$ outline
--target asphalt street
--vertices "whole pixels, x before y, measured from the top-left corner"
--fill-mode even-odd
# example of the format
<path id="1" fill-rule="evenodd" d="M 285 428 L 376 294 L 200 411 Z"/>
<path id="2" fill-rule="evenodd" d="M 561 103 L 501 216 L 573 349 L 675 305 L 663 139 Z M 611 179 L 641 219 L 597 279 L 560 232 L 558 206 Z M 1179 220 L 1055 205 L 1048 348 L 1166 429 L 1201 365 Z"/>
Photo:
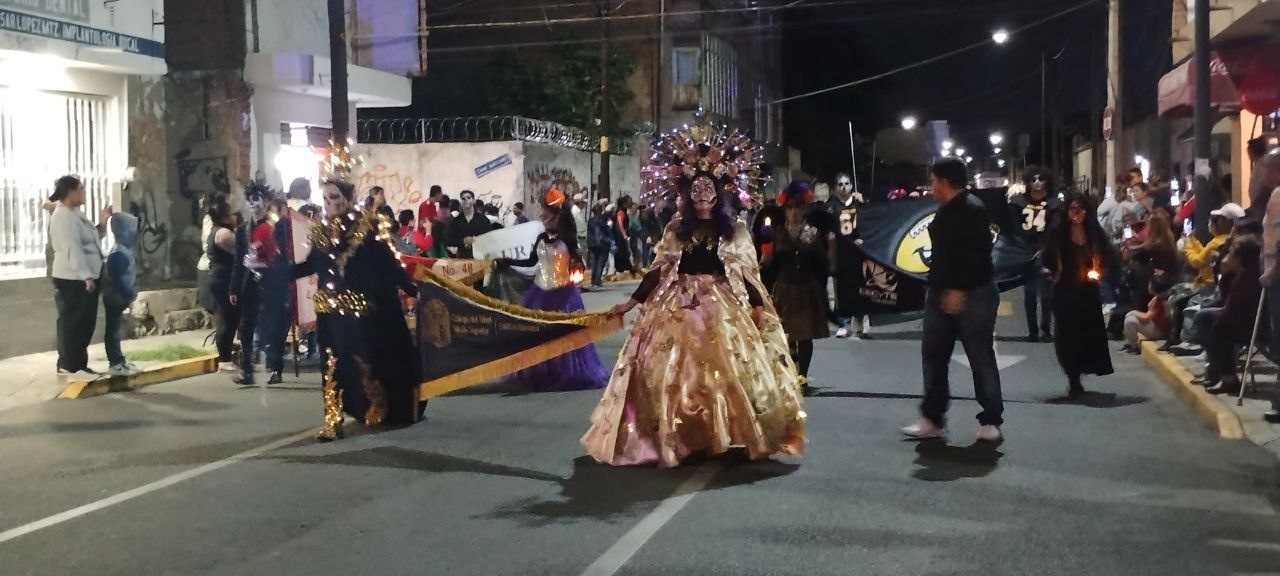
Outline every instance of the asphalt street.
<path id="1" fill-rule="evenodd" d="M 1249 443 L 1219 439 L 1135 357 L 1116 354 L 1117 375 L 1084 382 L 1092 392 L 1080 404 L 1058 401 L 1066 387 L 1049 345 L 1013 341 L 1025 330 L 1017 315 L 1001 318 L 999 351 L 1006 399 L 1006 440 L 998 446 L 974 444 L 976 406 L 966 367 L 955 361 L 951 431 L 946 441 L 906 442 L 897 430 L 914 419 L 920 392 L 919 325 L 876 327 L 874 341 L 826 340 L 818 342 L 812 378 L 818 390 L 807 402 L 810 441 L 806 456 L 754 463 L 711 459 L 673 470 L 605 467 L 591 462 L 577 445 L 599 392 L 531 394 L 496 383 L 431 401 L 425 421 L 409 428 L 368 435 L 351 425 L 347 440 L 324 445 L 309 439 L 322 414 L 316 373 L 277 387 L 238 389 L 226 375 L 212 375 L 81 401 L 53 401 L 0 412 L 0 575 L 318 574 L 637 575 L 643 574 L 912 575 L 1177 575 L 1280 574 L 1280 468 L 1273 456 Z M 603 308 L 621 299 L 624 288 L 587 296 L 590 308 Z M 619 333 L 598 345 L 605 362 L 613 362 L 624 335 Z"/>

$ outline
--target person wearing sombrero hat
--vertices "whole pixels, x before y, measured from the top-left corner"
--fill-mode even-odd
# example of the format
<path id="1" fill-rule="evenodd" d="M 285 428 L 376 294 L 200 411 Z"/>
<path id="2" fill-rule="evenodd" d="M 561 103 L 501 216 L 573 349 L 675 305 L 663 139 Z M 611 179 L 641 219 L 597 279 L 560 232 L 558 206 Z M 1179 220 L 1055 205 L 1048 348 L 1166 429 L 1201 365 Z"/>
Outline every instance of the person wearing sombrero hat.
<path id="1" fill-rule="evenodd" d="M 582 278 L 585 268 L 580 254 L 574 217 L 566 205 L 567 199 L 564 193 L 557 189 L 550 189 L 542 196 L 540 218 L 545 230 L 536 239 L 528 257 L 520 261 L 501 257 L 495 262 L 499 266 L 537 267 L 533 283 L 523 297 L 522 306 L 530 309 L 559 312 L 580 312 L 585 308 L 578 285 Z M 528 388 L 541 391 L 559 391 L 601 388 L 606 382 L 607 374 L 592 344 L 513 374 L 511 380 Z"/>

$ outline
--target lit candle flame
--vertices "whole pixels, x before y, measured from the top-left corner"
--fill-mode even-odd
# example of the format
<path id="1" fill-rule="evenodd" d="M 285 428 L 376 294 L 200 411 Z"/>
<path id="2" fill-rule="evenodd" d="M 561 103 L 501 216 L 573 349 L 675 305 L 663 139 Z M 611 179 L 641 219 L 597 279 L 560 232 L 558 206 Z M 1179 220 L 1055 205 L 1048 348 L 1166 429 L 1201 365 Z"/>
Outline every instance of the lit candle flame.
<path id="1" fill-rule="evenodd" d="M 768 217 L 767 216 L 764 220 L 764 226 L 766 227 L 771 226 L 771 219 Z"/>
<path id="2" fill-rule="evenodd" d="M 1101 276 L 1097 270 L 1090 270 L 1086 275 L 1089 280 L 1095 281 L 1100 280 Z"/>
<path id="3" fill-rule="evenodd" d="M 584 277 L 583 271 L 576 270 L 571 273 L 570 279 L 573 284 L 579 284 L 583 281 Z"/>

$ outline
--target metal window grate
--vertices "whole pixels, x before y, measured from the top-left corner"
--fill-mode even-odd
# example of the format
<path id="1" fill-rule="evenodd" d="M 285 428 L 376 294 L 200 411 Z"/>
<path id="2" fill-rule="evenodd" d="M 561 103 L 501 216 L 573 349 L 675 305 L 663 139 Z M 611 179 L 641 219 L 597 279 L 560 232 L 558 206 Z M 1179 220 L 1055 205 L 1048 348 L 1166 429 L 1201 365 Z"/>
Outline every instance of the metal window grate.
<path id="1" fill-rule="evenodd" d="M 84 210 L 93 218 L 101 208 L 110 202 L 111 190 L 107 167 L 107 99 L 101 98 L 0 87 L 0 280 L 40 277 L 46 274 L 45 250 L 49 215 L 43 208 L 57 178 L 67 174 L 77 174 L 84 180 L 88 197 Z"/>

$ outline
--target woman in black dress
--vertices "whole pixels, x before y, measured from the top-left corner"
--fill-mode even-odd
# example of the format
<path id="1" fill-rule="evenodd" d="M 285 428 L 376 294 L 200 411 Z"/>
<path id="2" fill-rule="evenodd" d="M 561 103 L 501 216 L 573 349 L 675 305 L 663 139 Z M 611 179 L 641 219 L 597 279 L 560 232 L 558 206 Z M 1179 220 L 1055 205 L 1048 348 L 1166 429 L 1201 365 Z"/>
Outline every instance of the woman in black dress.
<path id="1" fill-rule="evenodd" d="M 319 290 L 315 294 L 319 342 L 324 354 L 323 394 L 325 411 L 324 425 L 316 438 L 325 442 L 342 436 L 343 411 L 370 427 L 410 424 L 421 416 L 416 390 L 419 379 L 419 356 L 406 323 L 398 291 L 414 294 L 417 288 L 395 256 L 391 243 L 390 222 L 373 210 L 357 210 L 351 183 L 332 179 L 324 184 L 325 220 L 314 228 L 311 238 L 312 249 L 305 262 L 295 267 L 297 277 L 317 274 Z"/>
<path id="2" fill-rule="evenodd" d="M 1065 220 L 1056 223 L 1049 234 L 1042 260 L 1045 266 L 1044 272 L 1052 277 L 1055 321 L 1058 331 L 1055 346 L 1059 362 L 1069 378 L 1068 398 L 1077 399 L 1084 391 L 1080 380 L 1083 374 L 1105 375 L 1113 373 L 1103 315 L 1099 282 L 1114 265 L 1115 260 L 1111 246 L 1095 215 L 1092 204 L 1082 195 L 1072 193 L 1066 197 Z"/>
<path id="3" fill-rule="evenodd" d="M 787 335 L 792 359 L 797 365 L 803 386 L 808 387 L 808 373 L 813 354 L 813 340 L 829 337 L 826 284 L 827 262 L 827 247 L 832 238 L 807 220 L 807 211 L 813 197 L 810 184 L 804 181 L 793 181 L 777 198 L 784 211 L 783 221 L 773 226 L 773 239 L 771 253 L 764 258 L 763 266 L 772 282 L 768 286 L 771 298 Z"/>

